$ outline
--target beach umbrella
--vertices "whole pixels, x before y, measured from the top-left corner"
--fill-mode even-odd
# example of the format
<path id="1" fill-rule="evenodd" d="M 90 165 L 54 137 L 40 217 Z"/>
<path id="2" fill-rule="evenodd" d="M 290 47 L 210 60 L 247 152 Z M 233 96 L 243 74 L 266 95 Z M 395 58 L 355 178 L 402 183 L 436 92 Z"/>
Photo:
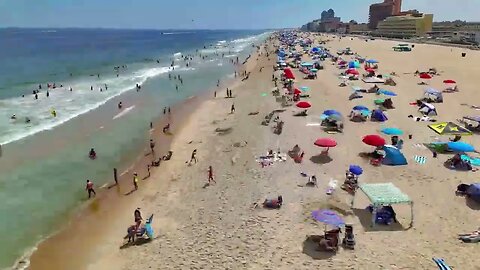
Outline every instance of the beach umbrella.
<path id="1" fill-rule="evenodd" d="M 376 59 L 370 59 L 366 61 L 366 62 L 370 64 L 374 64 L 379 63 Z"/>
<path id="2" fill-rule="evenodd" d="M 302 92 L 297 88 L 294 89 L 294 94 L 296 94 L 300 95 Z"/>
<path id="3" fill-rule="evenodd" d="M 322 114 L 320 118 L 321 118 L 321 120 L 329 119 L 330 120 L 337 121 L 341 121 L 343 120 L 343 116 L 342 116 L 338 114 L 334 114 L 328 115 Z"/>
<path id="4" fill-rule="evenodd" d="M 383 133 L 387 135 L 403 135 L 403 131 L 397 128 L 385 128 L 381 130 L 382 132 Z"/>
<path id="5" fill-rule="evenodd" d="M 424 79 L 432 79 L 432 76 L 430 74 L 426 73 L 421 73 L 419 76 L 419 78 Z"/>
<path id="6" fill-rule="evenodd" d="M 311 106 L 311 104 L 310 103 L 305 101 L 300 101 L 302 102 L 299 102 L 295 105 L 299 108 L 304 108 L 302 109 L 310 108 Z"/>
<path id="7" fill-rule="evenodd" d="M 385 143 L 385 139 L 378 135 L 368 135 L 364 137 L 363 136 L 362 142 L 363 142 L 368 145 L 377 147 L 382 146 L 384 146 L 386 142 Z"/>
<path id="8" fill-rule="evenodd" d="M 305 92 L 310 90 L 310 88 L 306 86 L 302 86 L 300 89 L 301 91 L 305 91 Z"/>
<path id="9" fill-rule="evenodd" d="M 348 63 L 348 67 L 351 68 L 359 68 L 361 67 L 359 62 L 357 61 L 351 61 Z"/>
<path id="10" fill-rule="evenodd" d="M 337 143 L 334 139 L 330 138 L 320 138 L 315 141 L 314 145 L 321 147 L 328 147 L 326 148 L 334 147 L 338 144 Z"/>
<path id="11" fill-rule="evenodd" d="M 370 73 L 375 73 L 375 70 L 371 68 L 366 68 L 365 70 Z"/>
<path id="12" fill-rule="evenodd" d="M 314 73 L 318 72 L 318 69 L 313 68 L 311 69 L 309 70 Z"/>
<path id="13" fill-rule="evenodd" d="M 355 175 L 361 175 L 363 173 L 363 169 L 360 166 L 356 165 L 350 165 L 349 168 L 349 172 L 350 172 Z"/>
<path id="14" fill-rule="evenodd" d="M 366 106 L 360 105 L 358 105 L 354 107 L 353 106 L 352 110 L 363 111 L 369 111 L 369 110 Z"/>
<path id="15" fill-rule="evenodd" d="M 358 70 L 351 68 L 347 70 L 346 73 L 347 74 L 355 75 L 359 75 L 359 74 Z"/>
<path id="16" fill-rule="evenodd" d="M 326 116 L 335 115 L 340 115 L 341 117 L 341 113 L 336 110 L 330 109 L 329 110 L 325 110 L 323 113 L 323 115 L 328 115 Z"/>
<path id="17" fill-rule="evenodd" d="M 443 83 L 448 84 L 456 84 L 456 81 L 449 79 L 448 80 L 444 80 Z"/>
<path id="18" fill-rule="evenodd" d="M 458 152 L 474 152 L 475 150 L 473 146 L 467 143 L 459 141 L 455 142 L 448 142 L 447 145 L 450 150 Z"/>
<path id="19" fill-rule="evenodd" d="M 315 220 L 323 223 L 326 225 L 330 225 L 336 227 L 340 227 L 344 225 L 345 225 L 345 223 L 341 217 L 335 212 L 331 210 L 324 209 L 322 210 L 316 210 L 311 212 L 312 216 Z"/>
<path id="20" fill-rule="evenodd" d="M 391 91 L 383 89 L 379 89 L 377 92 L 377 94 L 381 94 L 389 96 L 397 96 L 397 94 Z"/>

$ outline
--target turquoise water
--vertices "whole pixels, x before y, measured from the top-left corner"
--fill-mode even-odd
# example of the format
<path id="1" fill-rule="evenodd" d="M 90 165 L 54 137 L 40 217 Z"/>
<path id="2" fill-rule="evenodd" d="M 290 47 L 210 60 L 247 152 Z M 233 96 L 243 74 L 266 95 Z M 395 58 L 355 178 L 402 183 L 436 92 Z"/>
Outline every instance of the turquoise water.
<path id="1" fill-rule="evenodd" d="M 86 179 L 93 180 L 97 188 L 110 180 L 112 168 L 127 164 L 132 161 L 131 152 L 142 148 L 148 137 L 148 123 L 163 113 L 163 107 L 171 105 L 215 86 L 218 78 L 224 80 L 233 74 L 234 68 L 230 61 L 238 56 L 242 61 L 251 50 L 251 44 L 261 42 L 267 35 L 260 32 L 200 32 L 163 34 L 159 31 L 149 31 L 137 33 L 112 31 L 91 33 L 74 32 L 77 42 L 97 36 L 105 42 L 95 42 L 88 47 L 91 55 L 81 57 L 76 54 L 77 45 L 71 48 L 61 42 L 64 50 L 56 57 L 53 48 L 46 48 L 47 52 L 38 53 L 29 60 L 28 55 L 19 56 L 20 52 L 14 51 L 20 60 L 7 59 L 0 73 L 0 140 L 3 144 L 0 165 L 0 212 L 4 218 L 0 219 L 0 233 L 2 237 L 0 244 L 0 268 L 11 266 L 17 259 L 61 225 L 65 217 L 86 200 L 84 186 Z M 35 100 L 29 90 L 44 82 L 55 82 L 63 84 L 64 88 L 51 89 L 49 99 L 45 95 L 45 87 L 40 93 L 39 100 Z M 195 54 L 197 49 L 208 59 L 204 60 L 196 57 L 188 69 L 179 58 L 179 52 L 184 55 Z M 128 68 L 117 78 L 111 67 L 128 63 Z M 90 147 L 95 147 L 98 157 L 94 162 L 87 158 Z M 180 75 L 185 80 L 183 85 L 167 77 L 169 72 L 173 75 Z M 116 105 L 117 100 L 123 101 L 125 111 L 120 115 Z M 138 82 L 143 87 L 139 93 L 131 88 Z M 33 119 L 29 125 L 19 119 L 27 116 Z M 56 119 L 49 114 L 52 107 L 59 113 Z M 170 62 L 176 58 L 175 71 L 169 70 Z M 101 92 L 97 89 L 107 83 L 108 91 Z M 47 63 L 56 59 L 55 63 L 46 67 L 37 63 Z M 8 118 L 13 112 L 18 116 L 14 122 Z M 57 35 L 71 37 L 73 33 L 62 33 Z M 22 71 L 19 61 L 29 67 Z M 5 74 L 6 66 L 11 68 L 10 74 Z M 28 74 L 30 82 L 21 81 Z M 179 91 L 175 91 L 175 83 L 180 85 Z M 88 75 L 101 73 L 100 78 Z M 89 88 L 91 84 L 96 88 L 92 93 Z M 117 35 L 128 38 L 128 43 Z M 74 61 L 79 61 L 79 65 L 74 67 Z M 71 93 L 68 89 L 70 85 L 74 88 Z M 18 72 L 24 72 L 25 76 L 19 76 Z M 57 30 L 56 34 L 68 30 Z M 167 36 L 168 42 L 161 41 Z M 88 61 L 89 56 L 96 60 Z M 41 42 L 35 39 L 30 42 Z"/>

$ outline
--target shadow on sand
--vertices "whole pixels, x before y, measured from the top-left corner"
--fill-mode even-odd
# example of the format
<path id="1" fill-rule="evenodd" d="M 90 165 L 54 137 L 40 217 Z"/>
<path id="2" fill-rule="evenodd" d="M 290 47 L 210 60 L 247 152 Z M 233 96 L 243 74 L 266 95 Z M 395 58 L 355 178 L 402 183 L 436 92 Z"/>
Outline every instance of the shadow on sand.
<path id="1" fill-rule="evenodd" d="M 465 202 L 468 207 L 473 210 L 480 210 L 480 203 L 476 202 L 472 199 L 468 198 L 465 198 Z"/>
<path id="2" fill-rule="evenodd" d="M 325 260 L 330 258 L 334 256 L 336 252 L 331 252 L 323 251 L 319 250 L 319 239 L 322 237 L 318 235 L 307 235 L 307 238 L 304 240 L 303 244 L 303 248 L 302 252 L 308 256 L 315 260 Z"/>
<path id="3" fill-rule="evenodd" d="M 316 164 L 326 164 L 334 160 L 329 156 L 326 154 L 318 154 L 320 155 L 312 156 L 309 160 Z"/>
<path id="4" fill-rule="evenodd" d="M 130 242 L 124 243 L 121 247 L 120 245 L 120 249 L 125 249 L 132 246 L 140 246 L 151 242 L 157 238 L 152 239 L 140 237 L 141 238 L 137 238 L 134 242 Z"/>
<path id="5" fill-rule="evenodd" d="M 383 225 L 377 224 L 374 226 L 372 226 L 372 213 L 371 213 L 366 209 L 353 209 L 354 215 L 358 217 L 362 226 L 366 232 L 385 231 L 404 231 L 409 229 L 410 228 L 405 228 L 399 223 L 393 223 L 389 225 Z"/>

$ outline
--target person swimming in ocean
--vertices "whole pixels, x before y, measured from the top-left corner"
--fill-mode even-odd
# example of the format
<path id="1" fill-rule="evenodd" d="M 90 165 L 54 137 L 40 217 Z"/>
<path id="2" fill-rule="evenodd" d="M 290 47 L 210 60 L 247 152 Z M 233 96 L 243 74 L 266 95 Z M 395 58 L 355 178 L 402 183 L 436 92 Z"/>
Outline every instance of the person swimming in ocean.
<path id="1" fill-rule="evenodd" d="M 118 109 L 122 109 L 123 105 L 121 101 L 118 103 Z"/>
<path id="2" fill-rule="evenodd" d="M 10 119 L 15 120 L 16 120 L 16 114 L 13 114 L 10 118 Z"/>
<path id="3" fill-rule="evenodd" d="M 96 157 L 96 153 L 94 149 L 95 148 L 91 148 L 89 152 L 89 158 L 91 159 L 95 159 Z"/>
<path id="4" fill-rule="evenodd" d="M 38 94 L 36 92 L 34 96 L 35 100 L 38 100 Z"/>
<path id="5" fill-rule="evenodd" d="M 51 113 L 53 117 L 56 117 L 57 116 L 57 112 L 54 110 L 52 110 Z"/>
<path id="6" fill-rule="evenodd" d="M 106 83 L 105 84 L 105 90 L 108 90 L 108 87 Z"/>
<path id="7" fill-rule="evenodd" d="M 49 96 L 50 95 L 48 90 L 47 89 L 46 95 L 47 99 Z"/>
<path id="8" fill-rule="evenodd" d="M 29 117 L 26 117 L 25 119 L 25 123 L 30 123 L 31 121 Z"/>

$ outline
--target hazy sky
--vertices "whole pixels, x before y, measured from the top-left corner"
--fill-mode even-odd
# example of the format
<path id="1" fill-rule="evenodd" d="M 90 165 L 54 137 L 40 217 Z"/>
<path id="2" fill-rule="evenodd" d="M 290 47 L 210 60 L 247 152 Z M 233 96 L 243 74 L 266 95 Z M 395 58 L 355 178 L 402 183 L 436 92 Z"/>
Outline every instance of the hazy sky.
<path id="1" fill-rule="evenodd" d="M 16 26 L 23 27 L 94 27 L 117 28 L 195 29 L 258 29 L 273 28 L 298 27 L 311 20 L 319 18 L 323 9 L 333 8 L 344 21 L 352 19 L 359 21 L 366 21 L 368 17 L 368 6 L 372 3 L 382 1 L 370 0 L 0 0 L 0 27 Z M 480 21 L 480 0 L 403 0 L 403 9 L 416 9 L 420 11 L 434 14 L 434 20 L 450 20 L 459 19 L 471 21 Z"/>

